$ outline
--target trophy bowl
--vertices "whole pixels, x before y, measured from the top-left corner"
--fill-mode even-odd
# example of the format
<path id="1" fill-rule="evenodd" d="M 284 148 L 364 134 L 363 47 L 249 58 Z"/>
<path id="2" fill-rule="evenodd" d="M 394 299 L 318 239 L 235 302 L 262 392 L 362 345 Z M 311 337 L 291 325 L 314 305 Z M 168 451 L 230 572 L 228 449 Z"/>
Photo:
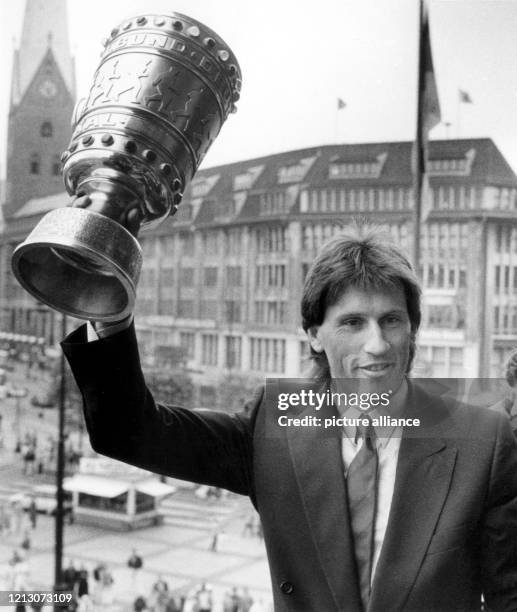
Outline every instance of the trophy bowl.
<path id="1" fill-rule="evenodd" d="M 139 229 L 153 227 L 176 212 L 184 191 L 239 97 L 241 84 L 241 74 L 236 58 L 223 40 L 210 29 L 190 17 L 175 13 L 166 15 L 141 15 L 127 20 L 112 30 L 107 40 L 88 97 L 79 101 L 74 111 L 72 139 L 62 156 L 64 184 L 70 195 L 81 196 L 70 205 L 47 213 L 13 253 L 12 267 L 17 280 L 31 294 L 54 309 L 77 318 L 108 322 L 122 319 L 134 309 L 142 256 L 137 237 Z"/>

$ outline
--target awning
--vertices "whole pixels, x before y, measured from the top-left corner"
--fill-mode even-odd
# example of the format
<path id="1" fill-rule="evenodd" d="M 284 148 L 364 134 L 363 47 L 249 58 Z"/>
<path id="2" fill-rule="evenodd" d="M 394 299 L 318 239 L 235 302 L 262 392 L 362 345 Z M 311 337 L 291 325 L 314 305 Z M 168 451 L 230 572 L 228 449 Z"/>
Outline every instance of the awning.
<path id="1" fill-rule="evenodd" d="M 136 490 L 145 494 L 155 497 L 163 497 L 171 494 L 175 492 L 176 488 L 167 484 L 154 480 L 144 482 L 136 484 Z"/>
<path id="2" fill-rule="evenodd" d="M 68 491 L 76 491 L 101 497 L 110 498 L 116 497 L 128 491 L 130 487 L 128 483 L 103 477 L 81 475 L 79 474 L 64 480 L 64 489 Z"/>

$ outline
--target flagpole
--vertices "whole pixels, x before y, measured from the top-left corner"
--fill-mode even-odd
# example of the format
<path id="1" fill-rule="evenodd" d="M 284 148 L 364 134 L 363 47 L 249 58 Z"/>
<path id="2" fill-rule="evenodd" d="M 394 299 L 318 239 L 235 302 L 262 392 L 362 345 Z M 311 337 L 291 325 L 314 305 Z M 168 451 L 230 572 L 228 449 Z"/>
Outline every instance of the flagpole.
<path id="1" fill-rule="evenodd" d="M 422 166 L 423 144 L 422 140 L 423 134 L 423 115 L 422 111 L 423 99 L 423 85 L 420 81 L 424 76 L 424 68 L 423 37 L 422 33 L 423 25 L 423 0 L 419 0 L 418 30 L 419 34 L 418 42 L 417 79 L 417 110 L 416 135 L 414 157 L 414 180 L 413 184 L 414 200 L 414 229 L 413 252 L 412 260 L 415 273 L 419 275 L 420 243 L 421 210 L 422 178 Z"/>
<path id="2" fill-rule="evenodd" d="M 457 93 L 457 94 L 456 125 L 456 138 L 459 139 L 460 137 L 460 116 L 461 96 L 459 89 Z"/>

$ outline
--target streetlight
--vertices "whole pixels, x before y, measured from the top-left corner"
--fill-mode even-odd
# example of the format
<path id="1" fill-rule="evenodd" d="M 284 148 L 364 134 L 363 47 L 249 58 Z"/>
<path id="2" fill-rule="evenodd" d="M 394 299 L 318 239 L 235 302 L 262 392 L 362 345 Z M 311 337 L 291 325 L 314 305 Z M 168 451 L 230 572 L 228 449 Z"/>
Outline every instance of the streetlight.
<path id="1" fill-rule="evenodd" d="M 61 377 L 59 389 L 58 416 L 58 439 L 57 454 L 56 477 L 56 501 L 55 526 L 55 544 L 54 591 L 59 592 L 65 588 L 62 582 L 63 548 L 64 514 L 64 491 L 63 487 L 64 473 L 64 429 L 66 398 L 66 382 L 65 378 L 66 366 L 64 353 L 62 352 L 60 358 L 60 375 Z M 64 312 L 61 317 L 61 337 L 65 338 L 67 324 Z M 57 605 L 53 608 L 56 611 L 62 610 L 62 606 Z"/>

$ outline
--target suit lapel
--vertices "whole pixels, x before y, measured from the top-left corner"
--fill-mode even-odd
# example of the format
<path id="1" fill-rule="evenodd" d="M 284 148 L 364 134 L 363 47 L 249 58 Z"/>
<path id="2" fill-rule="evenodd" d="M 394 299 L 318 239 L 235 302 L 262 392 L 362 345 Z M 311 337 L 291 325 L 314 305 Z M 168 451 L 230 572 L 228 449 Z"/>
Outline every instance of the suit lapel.
<path id="1" fill-rule="evenodd" d="M 402 609 L 417 576 L 448 493 L 456 458 L 456 449 L 442 437 L 446 415 L 445 406 L 436 397 L 431 398 L 421 391 L 413 389 L 410 395 L 410 407 L 406 415 L 422 419 L 420 430 L 405 432 L 400 447 L 394 491 L 386 533 L 374 579 L 369 610 Z"/>
<path id="2" fill-rule="evenodd" d="M 287 428 L 288 444 L 305 513 L 320 562 L 338 610 L 361 611 L 361 602 L 356 570 L 353 544 L 350 529 L 342 456 L 340 432 L 332 432 L 315 427 L 309 427 L 302 434 L 298 428 Z M 337 415 L 333 408 L 329 408 L 329 413 Z M 323 418 L 330 414 L 318 414 Z"/>

